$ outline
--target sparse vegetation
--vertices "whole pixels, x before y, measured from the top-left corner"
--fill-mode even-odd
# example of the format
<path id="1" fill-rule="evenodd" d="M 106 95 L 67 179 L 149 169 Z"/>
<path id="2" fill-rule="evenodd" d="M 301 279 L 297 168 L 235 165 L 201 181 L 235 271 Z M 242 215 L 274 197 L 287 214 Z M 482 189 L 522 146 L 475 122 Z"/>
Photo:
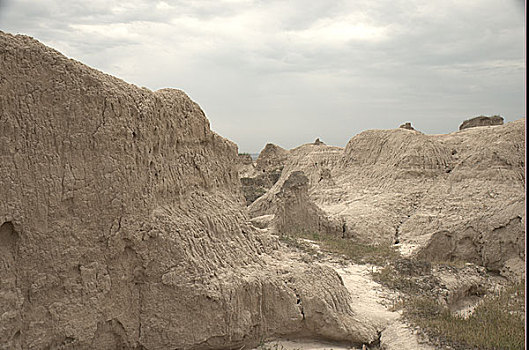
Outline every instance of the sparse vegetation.
<path id="1" fill-rule="evenodd" d="M 390 289 L 412 295 L 422 295 L 435 293 L 435 290 L 439 287 L 439 282 L 435 277 L 431 275 L 431 263 L 419 260 L 402 258 L 395 260 L 390 264 L 379 270 L 373 273 L 373 279 L 377 282 L 385 286 Z"/>
<path id="2" fill-rule="evenodd" d="M 313 232 L 303 232 L 293 235 L 283 235 L 279 239 L 289 245 L 308 252 L 314 254 L 315 250 L 307 242 L 303 242 L 302 239 L 310 240 L 319 245 L 320 249 L 324 252 L 337 254 L 342 256 L 354 263 L 359 263 L 363 264 L 368 263 L 383 266 L 399 257 L 398 251 L 392 246 L 385 246 L 383 245 L 375 246 L 359 243 L 352 240 L 341 238 L 329 235 L 323 235 Z"/>
<path id="3" fill-rule="evenodd" d="M 517 284 L 505 289 L 502 293 L 494 296 L 486 296 L 470 316 L 466 318 L 452 313 L 448 307 L 438 302 L 439 281 L 431 274 L 432 262 L 402 258 L 393 246 L 371 246 L 340 238 L 316 233 L 303 232 L 293 235 L 283 235 L 279 239 L 289 246 L 302 250 L 315 257 L 322 255 L 309 241 L 319 245 L 321 251 L 340 255 L 354 263 L 369 263 L 384 267 L 373 273 L 374 280 L 393 290 L 403 293 L 402 298 L 394 307 L 403 309 L 403 313 L 410 323 L 420 328 L 433 342 L 459 350 L 468 349 L 493 350 L 506 349 L 524 349 L 525 330 L 524 326 L 525 294 L 524 283 Z M 465 262 L 433 264 L 438 267 L 458 269 L 465 267 Z M 267 346 L 259 349 L 274 350 L 284 348 Z"/>
<path id="4" fill-rule="evenodd" d="M 315 257 L 319 255 L 319 252 L 308 242 L 302 240 L 302 239 L 294 237 L 287 235 L 283 235 L 279 237 L 279 240 L 287 245 L 287 246 L 301 250 L 309 254 L 310 255 Z"/>
<path id="5" fill-rule="evenodd" d="M 463 268 L 466 264 L 467 262 L 460 260 L 454 260 L 452 261 L 437 261 L 435 262 L 436 264 L 441 266 L 450 267 L 458 269 Z"/>
<path id="6" fill-rule="evenodd" d="M 523 282 L 507 288 L 498 295 L 486 296 L 470 316 L 466 318 L 452 313 L 448 307 L 439 303 L 438 286 L 438 280 L 430 274 L 431 264 L 427 262 L 410 259 L 398 259 L 373 274 L 373 279 L 389 288 L 403 293 L 402 298 L 396 306 L 403 309 L 405 317 L 414 325 L 420 327 L 432 340 L 440 345 L 448 345 L 456 349 L 481 349 L 485 350 L 508 349 L 524 349 L 524 309 L 525 291 Z M 461 268 L 452 265 L 437 264 L 437 268 L 441 267 L 457 269 Z"/>
<path id="7" fill-rule="evenodd" d="M 268 343 L 261 342 L 257 348 L 257 350 L 286 350 L 286 348 L 282 345 L 276 342 L 276 343 Z M 293 349 L 296 350 L 301 350 L 299 349 Z"/>
<path id="8" fill-rule="evenodd" d="M 489 350 L 504 349 L 524 349 L 524 305 L 525 293 L 524 282 L 505 289 L 500 295 L 485 297 L 482 303 L 476 307 L 474 313 L 467 318 L 453 314 L 445 307 L 441 305 L 433 298 L 415 297 L 404 302 L 404 315 L 414 324 L 420 327 L 433 339 L 437 339 L 440 343 L 449 345 L 457 349 L 485 349 Z"/>
<path id="9" fill-rule="evenodd" d="M 396 273 L 395 269 L 391 266 L 387 266 L 379 271 L 373 273 L 373 279 L 377 282 L 393 290 L 396 290 L 407 293 L 416 293 L 420 292 L 420 287 L 413 279 L 408 276 L 403 276 L 400 274 Z"/>

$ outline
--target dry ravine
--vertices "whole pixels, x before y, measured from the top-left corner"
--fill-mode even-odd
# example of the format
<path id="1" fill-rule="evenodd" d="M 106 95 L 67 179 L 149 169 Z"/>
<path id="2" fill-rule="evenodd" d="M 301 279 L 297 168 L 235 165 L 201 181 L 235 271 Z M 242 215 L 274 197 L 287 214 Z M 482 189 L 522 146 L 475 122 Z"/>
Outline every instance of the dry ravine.
<path id="1" fill-rule="evenodd" d="M 281 176 L 269 190 L 249 205 L 251 221 L 257 226 L 279 236 L 283 242 L 311 253 L 312 249 L 301 241 L 314 238 L 326 253 L 348 257 L 349 263 L 376 264 L 379 270 L 366 277 L 372 282 L 363 281 L 361 289 L 371 285 L 373 280 L 394 293 L 391 309 L 402 313 L 403 329 L 411 329 L 427 341 L 425 345 L 443 348 L 474 349 L 520 348 L 524 340 L 525 225 L 525 118 L 505 124 L 497 116 L 489 118 L 481 116 L 465 122 L 463 130 L 444 135 L 426 135 L 409 126 L 390 130 L 369 130 L 354 136 L 345 149 L 326 145 L 320 141 L 300 146 L 282 153 L 275 163 L 280 162 Z M 391 348 L 387 337 L 382 336 L 376 347 Z M 382 333 L 391 334 L 392 326 L 388 325 Z M 406 340 L 408 348 L 412 348 L 413 340 Z M 247 170 L 240 176 L 253 176 Z M 407 339 L 399 332 L 397 338 Z"/>
<path id="2" fill-rule="evenodd" d="M 182 91 L 173 89 L 151 90 L 134 86 L 69 58 L 29 37 L 0 32 L 0 271 L 0 349 L 269 349 L 273 348 L 422 349 L 464 346 L 421 326 L 418 297 L 424 295 L 452 314 L 478 314 L 488 298 L 510 288 L 525 277 L 525 214 L 524 120 L 502 125 L 471 127 L 449 135 L 426 135 L 411 129 L 367 131 L 352 138 L 345 150 L 318 141 L 290 150 L 268 144 L 256 163 L 237 153 L 237 145 L 213 132 L 203 110 Z"/>

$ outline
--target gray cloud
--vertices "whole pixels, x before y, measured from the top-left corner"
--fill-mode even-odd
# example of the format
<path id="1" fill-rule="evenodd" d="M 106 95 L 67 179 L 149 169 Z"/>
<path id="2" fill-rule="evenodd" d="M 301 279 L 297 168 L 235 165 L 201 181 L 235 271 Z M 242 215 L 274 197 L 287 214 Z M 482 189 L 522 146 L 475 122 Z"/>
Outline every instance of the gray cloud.
<path id="1" fill-rule="evenodd" d="M 255 152 L 271 141 L 290 148 L 320 137 L 328 143 L 342 146 L 355 134 L 365 129 L 397 127 L 403 121 L 411 121 L 418 129 L 428 133 L 443 133 L 455 130 L 463 119 L 480 114 L 501 114 L 509 121 L 525 116 L 524 10 L 519 1 L 499 2 L 493 0 L 432 2 L 399 0 L 389 2 L 357 1 L 270 1 L 258 0 L 148 1 L 144 0 L 116 1 L 5 1 L 0 3 L 0 30 L 31 35 L 71 57 L 135 84 L 151 88 L 174 87 L 183 89 L 202 106 L 211 121 L 214 130 L 238 143 L 242 151 Z"/>

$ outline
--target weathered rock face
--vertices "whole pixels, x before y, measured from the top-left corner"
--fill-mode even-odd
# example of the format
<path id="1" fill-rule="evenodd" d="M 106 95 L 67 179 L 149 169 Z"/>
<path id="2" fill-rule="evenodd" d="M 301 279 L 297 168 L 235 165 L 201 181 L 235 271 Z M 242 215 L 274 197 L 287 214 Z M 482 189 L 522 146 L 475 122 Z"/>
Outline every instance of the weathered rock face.
<path id="1" fill-rule="evenodd" d="M 486 116 L 480 116 L 476 117 L 466 120 L 460 125 L 459 130 L 461 130 L 474 127 L 485 126 L 503 125 L 504 121 L 504 120 L 501 116 L 495 115 L 490 117 Z"/>
<path id="2" fill-rule="evenodd" d="M 287 158 L 288 151 L 284 149 L 279 146 L 269 143 L 265 147 L 260 153 L 256 161 L 256 169 L 258 172 L 273 171 L 278 169 L 282 169 Z"/>
<path id="3" fill-rule="evenodd" d="M 238 155 L 239 164 L 245 166 L 252 166 L 253 168 L 253 160 L 250 154 L 240 153 Z"/>
<path id="4" fill-rule="evenodd" d="M 241 177 L 241 182 L 243 194 L 246 200 L 246 205 L 250 205 L 252 203 L 257 199 L 264 194 L 276 183 L 282 173 L 280 172 L 262 173 L 257 173 L 252 177 L 249 176 L 245 177 Z"/>
<path id="5" fill-rule="evenodd" d="M 261 176 L 261 174 L 256 172 L 255 168 L 255 164 L 252 158 L 249 154 L 239 154 L 237 167 L 238 169 L 238 176 L 240 177 L 241 183 L 242 192 L 245 198 L 247 206 L 251 203 L 256 199 L 267 191 L 267 189 L 271 187 L 271 185 L 268 185 L 268 181 L 267 177 Z"/>
<path id="6" fill-rule="evenodd" d="M 407 122 L 399 126 L 399 128 L 410 130 L 415 130 L 412 126 L 410 122 Z"/>
<path id="7" fill-rule="evenodd" d="M 281 185 L 281 191 L 277 194 L 278 200 L 275 204 L 274 217 L 273 225 L 275 230 L 280 234 L 293 234 L 306 232 L 311 233 L 321 233 L 341 236 L 342 232 L 342 227 L 341 223 L 331 222 L 320 208 L 313 203 L 309 196 L 308 190 L 309 186 L 309 181 L 302 171 L 296 171 L 291 173 L 285 182 Z"/>
<path id="8" fill-rule="evenodd" d="M 344 150 L 327 146 L 301 146 L 297 152 L 291 151 L 281 177 L 273 188 L 249 207 L 251 216 L 256 217 L 273 214 L 280 195 L 280 187 L 293 172 L 301 170 L 309 177 L 309 198 L 334 222 L 345 222 L 343 236 L 366 243 L 390 244 L 398 242 L 408 247 L 416 247 L 415 252 L 429 260 L 463 260 L 475 262 L 511 278 L 519 278 L 524 271 L 525 201 L 525 118 L 502 126 L 473 128 L 446 135 L 426 135 L 417 131 L 402 129 L 365 131 L 352 138 Z"/>
<path id="9" fill-rule="evenodd" d="M 248 154 L 244 154 L 239 153 L 239 155 L 237 158 L 238 162 L 237 163 L 237 169 L 240 178 L 252 176 L 255 174 L 255 164 L 252 158 L 253 157 Z"/>
<path id="10" fill-rule="evenodd" d="M 285 162 L 284 168 L 278 181 L 271 187 L 269 191 L 249 206 L 250 216 L 255 217 L 263 215 L 270 215 L 275 213 L 278 196 L 281 192 L 284 183 L 293 172 L 301 170 L 308 179 L 308 185 L 309 191 L 315 188 L 317 183 L 325 183 L 333 184 L 331 169 L 334 169 L 342 157 L 343 149 L 338 147 L 325 145 L 305 144 L 289 151 L 288 158 Z M 313 193 L 309 193 L 312 197 Z"/>
<path id="11" fill-rule="evenodd" d="M 329 150 L 334 151 L 341 148 L 330 146 L 326 146 L 318 137 L 313 143 L 302 146 L 289 151 L 273 144 L 267 144 L 260 154 L 254 167 L 253 172 L 245 170 L 244 166 L 240 166 L 239 175 L 241 179 L 242 189 L 248 206 L 249 206 L 274 186 L 273 193 L 279 193 L 286 178 L 275 186 L 278 181 L 281 177 L 283 170 L 289 159 L 293 158 L 303 158 L 302 161 L 290 166 L 303 171 L 310 176 L 310 181 L 332 181 L 329 167 L 326 164 Z M 293 152 L 294 156 L 289 156 Z M 253 212 L 257 209 L 251 209 Z"/>
<path id="12" fill-rule="evenodd" d="M 447 135 L 433 137 L 451 150 L 455 164 L 445 181 L 438 181 L 423 199 L 423 203 L 417 210 L 414 216 L 401 227 L 404 235 L 409 236 L 411 232 L 422 227 L 427 234 L 423 236 L 429 242 L 418 251 L 424 256 L 442 260 L 466 260 L 478 263 L 493 271 L 497 271 L 508 277 L 519 278 L 524 272 L 525 244 L 525 118 L 502 126 L 473 128 Z"/>
<path id="13" fill-rule="evenodd" d="M 288 152 L 281 147 L 268 143 L 261 152 L 255 164 L 252 163 L 251 168 L 243 163 L 239 167 L 239 176 L 241 180 L 242 190 L 244 196 L 246 200 L 246 204 L 249 205 L 269 190 L 277 181 L 280 177 L 287 157 Z"/>
<path id="14" fill-rule="evenodd" d="M 238 348 L 267 336 L 293 334 L 360 343 L 373 341 L 378 334 L 375 328 L 356 319 L 350 307 L 351 299 L 336 274 L 328 269 L 298 263 L 283 267 L 273 256 L 277 243 L 248 223 L 239 186 L 236 145 L 212 132 L 203 111 L 181 91 L 166 89 L 155 92 L 139 88 L 75 62 L 25 36 L 14 36 L 0 32 L 0 292 L 0 348 L 124 349 L 207 349 Z"/>

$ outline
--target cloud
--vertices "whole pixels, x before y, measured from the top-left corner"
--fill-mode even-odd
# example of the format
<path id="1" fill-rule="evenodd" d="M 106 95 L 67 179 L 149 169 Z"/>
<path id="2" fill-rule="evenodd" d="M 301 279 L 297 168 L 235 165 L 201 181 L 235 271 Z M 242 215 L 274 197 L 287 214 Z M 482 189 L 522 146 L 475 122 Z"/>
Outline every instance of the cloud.
<path id="1" fill-rule="evenodd" d="M 133 83 L 151 88 L 174 87 L 183 89 L 202 106 L 216 131 L 238 143 L 243 151 L 255 152 L 271 140 L 287 148 L 322 137 L 326 142 L 343 146 L 352 135 L 369 128 L 390 128 L 410 120 L 421 131 L 436 133 L 454 131 L 462 120 L 474 115 L 499 113 L 512 120 L 525 115 L 525 20 L 518 1 L 499 2 L 491 0 L 427 2 L 415 0 L 376 2 L 366 0 L 350 1 L 209 0 L 193 1 L 101 0 L 87 1 L 28 0 L 4 1 L 0 14 L 0 30 L 29 34 L 69 56 Z"/>

